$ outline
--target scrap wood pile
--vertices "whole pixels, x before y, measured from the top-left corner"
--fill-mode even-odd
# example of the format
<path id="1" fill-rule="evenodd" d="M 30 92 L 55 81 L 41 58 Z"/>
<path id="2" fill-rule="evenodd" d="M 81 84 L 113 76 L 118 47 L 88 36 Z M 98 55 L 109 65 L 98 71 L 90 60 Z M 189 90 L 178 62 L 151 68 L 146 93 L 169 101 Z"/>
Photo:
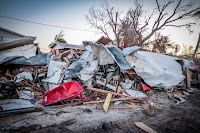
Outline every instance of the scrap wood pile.
<path id="1" fill-rule="evenodd" d="M 102 44 L 84 41 L 82 46 L 59 43 L 54 43 L 51 47 L 51 52 L 48 54 L 36 54 L 30 57 L 26 55 L 18 57 L 9 55 L 2 60 L 1 59 L 0 80 L 1 87 L 0 90 L 0 99 L 26 99 L 34 101 L 35 100 L 34 104 L 38 106 L 50 106 L 54 105 L 58 107 L 63 106 L 71 106 L 80 105 L 99 104 L 101 105 L 99 109 L 104 109 L 106 113 L 108 109 L 117 108 L 123 109 L 126 108 L 136 108 L 135 103 L 140 105 L 147 102 L 147 94 L 155 90 L 163 90 L 171 93 L 175 90 L 180 90 L 188 95 L 188 91 L 191 92 L 191 85 L 199 86 L 200 81 L 199 68 L 190 63 L 193 63 L 187 60 L 160 54 L 143 51 L 139 50 L 142 48 L 137 46 L 126 48 L 122 51 L 115 45 L 105 46 Z M 183 101 L 179 95 L 175 97 L 181 101 Z M 7 109 L 1 108 L 5 111 Z M 4 53 L 9 51 L 3 51 Z M 21 58 L 27 58 L 24 60 Z"/>

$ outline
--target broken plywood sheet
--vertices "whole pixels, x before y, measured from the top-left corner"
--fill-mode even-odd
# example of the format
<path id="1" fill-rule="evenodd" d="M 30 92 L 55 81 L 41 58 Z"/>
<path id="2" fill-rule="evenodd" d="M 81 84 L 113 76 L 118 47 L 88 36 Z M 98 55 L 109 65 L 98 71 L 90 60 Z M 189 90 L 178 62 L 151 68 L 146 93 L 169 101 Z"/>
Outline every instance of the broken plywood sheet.
<path id="1" fill-rule="evenodd" d="M 11 49 L 22 46 L 26 45 L 33 44 L 33 43 L 36 38 L 37 37 L 23 37 L 21 38 L 13 39 L 6 41 L 0 42 L 0 51 L 4 51 L 10 49 Z"/>
<path id="2" fill-rule="evenodd" d="M 145 83 L 146 83 L 150 86 L 155 87 L 159 87 L 170 88 L 178 84 L 182 81 L 183 81 L 185 77 L 182 73 L 181 65 L 177 62 L 176 63 L 175 59 L 169 56 L 160 54 L 143 51 L 138 51 L 133 54 L 125 57 L 127 61 L 128 61 L 130 65 L 143 80 L 144 78 Z"/>
<path id="3" fill-rule="evenodd" d="M 148 133 L 158 133 L 155 131 L 151 128 L 142 122 L 135 122 L 134 124 L 139 128 L 143 130 Z"/>

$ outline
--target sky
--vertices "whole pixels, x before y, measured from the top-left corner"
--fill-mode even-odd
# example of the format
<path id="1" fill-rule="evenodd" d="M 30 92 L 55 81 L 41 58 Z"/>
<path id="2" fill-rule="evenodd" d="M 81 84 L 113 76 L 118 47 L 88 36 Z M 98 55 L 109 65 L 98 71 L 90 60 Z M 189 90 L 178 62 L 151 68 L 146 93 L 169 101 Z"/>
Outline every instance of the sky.
<path id="1" fill-rule="evenodd" d="M 91 28 L 87 21 L 86 22 L 85 16 L 88 12 L 89 8 L 93 6 L 96 8 L 100 8 L 101 3 L 106 0 L 0 0 L 0 16 L 5 16 L 15 18 L 42 23 L 64 27 L 68 27 L 69 28 L 86 30 L 87 31 L 82 31 L 62 28 L 33 24 L 1 17 L 0 18 L 0 27 L 6 28 L 25 35 L 29 36 L 33 36 L 37 37 L 35 42 L 39 44 L 40 50 L 45 52 L 49 50 L 48 45 L 54 40 L 54 36 L 62 30 L 65 35 L 64 39 L 70 44 L 82 45 L 82 41 L 88 40 L 86 41 L 95 41 L 99 39 L 103 34 L 96 32 L 94 32 L 95 30 Z M 200 30 L 200 26 L 193 27 L 194 33 L 190 34 L 189 33 L 186 28 L 166 28 L 160 32 L 164 35 L 169 35 L 171 40 L 176 43 L 180 45 L 191 45 L 195 47 L 198 37 Z M 111 6 L 113 6 L 120 11 L 124 13 L 133 6 L 133 0 L 108 0 Z M 155 7 L 155 0 L 143 0 L 144 10 L 151 12 Z M 200 0 L 198 2 L 195 6 L 200 8 Z M 161 3 L 167 0 L 160 0 Z M 115 39 L 114 37 L 110 39 Z"/>

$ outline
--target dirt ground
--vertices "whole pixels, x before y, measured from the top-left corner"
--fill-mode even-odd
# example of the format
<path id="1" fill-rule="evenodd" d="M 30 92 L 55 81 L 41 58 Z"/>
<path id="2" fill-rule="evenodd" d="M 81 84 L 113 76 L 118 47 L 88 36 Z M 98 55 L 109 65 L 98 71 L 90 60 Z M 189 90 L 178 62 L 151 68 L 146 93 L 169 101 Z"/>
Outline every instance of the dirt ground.
<path id="1" fill-rule="evenodd" d="M 187 132 L 189 133 L 200 132 L 200 94 L 199 90 L 183 99 L 187 100 L 183 103 L 177 104 L 174 99 L 169 99 L 166 92 L 158 92 L 152 96 L 149 96 L 148 103 L 152 103 L 155 108 L 155 113 L 153 114 L 146 112 L 142 106 L 138 104 L 138 109 L 110 109 L 106 115 L 103 110 L 96 109 L 101 105 L 81 106 L 69 107 L 65 107 L 60 109 L 58 114 L 54 115 L 48 114 L 43 112 L 36 112 L 23 114 L 13 115 L 5 117 L 0 118 L 0 132 L 7 133 L 25 133 L 29 132 L 34 133 L 61 133 L 65 132 L 70 133 L 76 132 L 81 133 L 117 133 L 115 132 L 140 133 L 144 131 L 138 128 L 133 124 L 136 122 L 142 122 L 158 132 L 167 133 L 174 132 L 179 133 Z"/>

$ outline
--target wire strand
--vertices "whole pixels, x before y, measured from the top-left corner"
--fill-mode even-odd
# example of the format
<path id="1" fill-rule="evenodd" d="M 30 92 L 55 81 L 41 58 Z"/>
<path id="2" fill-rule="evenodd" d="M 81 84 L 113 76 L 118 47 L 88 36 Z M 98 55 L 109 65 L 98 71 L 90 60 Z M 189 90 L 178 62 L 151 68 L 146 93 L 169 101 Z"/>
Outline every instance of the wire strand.
<path id="1" fill-rule="evenodd" d="M 11 17 L 5 16 L 0 16 L 0 17 L 10 19 L 24 22 L 36 24 L 41 25 L 47 26 L 60 28 L 72 30 L 84 31 L 93 32 L 97 32 L 95 31 L 91 31 L 84 29 L 86 30 L 75 28 L 73 28 L 61 26 L 54 25 L 43 23 L 32 21 L 21 19 Z"/>

